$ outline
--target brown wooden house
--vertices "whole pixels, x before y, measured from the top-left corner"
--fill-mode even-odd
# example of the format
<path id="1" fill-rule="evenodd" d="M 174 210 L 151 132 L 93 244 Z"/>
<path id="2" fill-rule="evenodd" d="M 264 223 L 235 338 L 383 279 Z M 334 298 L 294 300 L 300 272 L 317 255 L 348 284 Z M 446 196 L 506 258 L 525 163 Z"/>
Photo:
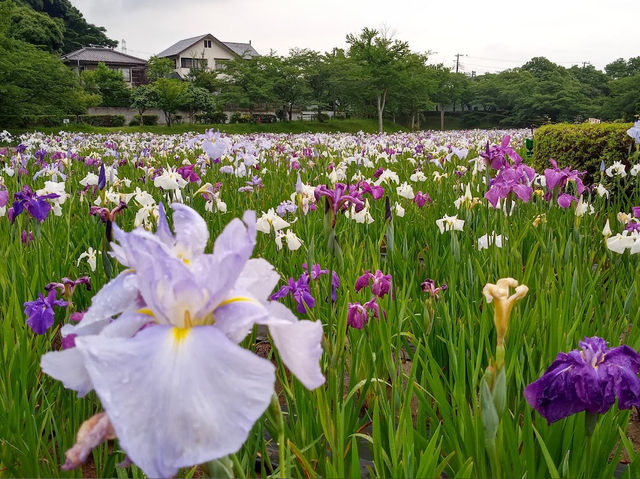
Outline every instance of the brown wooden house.
<path id="1" fill-rule="evenodd" d="M 99 47 L 85 47 L 62 56 L 62 61 L 79 74 L 83 71 L 95 69 L 99 63 L 103 63 L 112 70 L 121 71 L 125 80 L 130 86 L 138 86 L 142 84 L 148 83 L 146 76 L 147 61 L 109 48 Z"/>

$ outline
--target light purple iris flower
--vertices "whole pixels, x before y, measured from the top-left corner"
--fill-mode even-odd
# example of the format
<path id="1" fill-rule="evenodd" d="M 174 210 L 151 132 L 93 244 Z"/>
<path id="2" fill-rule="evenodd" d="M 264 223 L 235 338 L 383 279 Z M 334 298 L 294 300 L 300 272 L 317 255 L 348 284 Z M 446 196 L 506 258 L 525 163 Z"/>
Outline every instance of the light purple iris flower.
<path id="1" fill-rule="evenodd" d="M 140 229 L 127 233 L 114 226 L 114 256 L 128 268 L 99 291 L 80 323 L 62 327 L 63 336 L 75 334 L 75 347 L 46 354 L 41 360 L 42 370 L 83 395 L 94 388 L 110 420 L 123 450 L 149 477 L 172 477 L 181 468 L 213 460 L 237 451 L 245 441 L 253 425 L 266 409 L 274 392 L 275 368 L 270 362 L 238 346 L 256 324 L 266 325 L 285 366 L 310 390 L 325 382 L 320 369 L 322 326 L 320 322 L 302 321 L 283 305 L 267 301 L 280 276 L 265 259 L 250 259 L 256 242 L 255 212 L 246 212 L 242 219 L 233 219 L 214 242 L 212 253 L 204 253 L 210 240 L 207 224 L 192 208 L 174 203 L 173 223 L 176 233 L 172 233 L 161 208 L 156 235 Z"/>
<path id="2" fill-rule="evenodd" d="M 580 350 L 573 350 L 568 353 L 559 353 L 555 360 L 542 376 L 525 388 L 524 395 L 529 404 L 535 409 L 550 423 L 554 422 L 582 411 L 603 414 L 611 408 L 617 397 L 619 409 L 629 409 L 633 406 L 640 406 L 640 380 L 637 375 L 640 370 L 640 355 L 631 348 L 625 345 L 610 349 L 604 339 L 597 337 L 591 337 L 579 342 Z"/>

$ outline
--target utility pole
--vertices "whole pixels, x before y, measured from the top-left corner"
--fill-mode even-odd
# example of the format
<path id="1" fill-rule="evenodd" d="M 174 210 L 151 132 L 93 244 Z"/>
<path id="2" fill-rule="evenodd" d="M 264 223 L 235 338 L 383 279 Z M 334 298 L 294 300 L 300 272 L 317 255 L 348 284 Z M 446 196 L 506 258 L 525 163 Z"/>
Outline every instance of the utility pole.
<path id="1" fill-rule="evenodd" d="M 459 71 L 459 62 L 460 56 L 468 56 L 465 54 L 458 53 L 454 55 L 456 58 L 456 63 L 455 72 L 458 73 Z"/>
<path id="2" fill-rule="evenodd" d="M 583 66 L 582 67 L 583 69 L 586 68 L 587 65 L 591 65 L 592 64 L 588 61 L 583 61 L 582 64 Z"/>

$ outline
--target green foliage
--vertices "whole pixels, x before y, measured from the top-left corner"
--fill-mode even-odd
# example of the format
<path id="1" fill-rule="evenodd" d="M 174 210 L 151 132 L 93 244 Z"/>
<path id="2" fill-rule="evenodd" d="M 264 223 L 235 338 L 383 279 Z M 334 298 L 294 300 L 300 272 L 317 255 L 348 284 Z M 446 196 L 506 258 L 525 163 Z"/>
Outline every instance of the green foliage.
<path id="1" fill-rule="evenodd" d="M 160 78 L 153 83 L 153 87 L 157 94 L 157 107 L 164 112 L 166 124 L 169 126 L 172 124 L 176 111 L 185 105 L 185 100 L 188 90 L 188 84 L 180 80 L 164 78 Z"/>
<path id="2" fill-rule="evenodd" d="M 610 82 L 610 96 L 604 100 L 603 111 L 604 117 L 610 120 L 616 120 L 621 119 L 625 121 L 633 121 L 640 112 L 640 73 L 634 75 L 621 78 Z"/>
<path id="3" fill-rule="evenodd" d="M 81 76 L 85 89 L 91 93 L 98 94 L 102 97 L 101 106 L 112 107 L 129 107 L 131 100 L 131 90 L 128 86 L 121 72 L 108 68 L 105 64 L 100 62 L 95 70 L 84 70 Z"/>
<path id="4" fill-rule="evenodd" d="M 129 126 L 139 126 L 137 125 L 146 126 L 154 126 L 158 124 L 159 119 L 158 115 L 152 114 L 144 114 L 142 115 L 134 115 L 133 119 L 129 122 Z"/>
<path id="5" fill-rule="evenodd" d="M 169 78 L 173 72 L 175 68 L 175 64 L 171 59 L 167 58 L 160 58 L 156 56 L 152 56 L 148 61 L 147 66 L 147 76 L 150 82 L 154 82 L 159 79 L 164 78 Z"/>
<path id="6" fill-rule="evenodd" d="M 131 104 L 130 106 L 138 111 L 139 115 L 143 115 L 144 111 L 155 106 L 157 104 L 158 98 L 157 92 L 152 85 L 141 85 L 131 91 Z"/>
<path id="7" fill-rule="evenodd" d="M 70 113 L 76 113 L 78 109 L 85 107 L 81 102 L 86 100 L 80 87 L 78 77 L 57 58 L 27 43 L 0 35 L 0 125 L 20 125 L 22 117 L 29 115 L 50 115 L 63 117 Z"/>
<path id="8" fill-rule="evenodd" d="M 198 87 L 191 83 L 188 83 L 187 89 L 184 98 L 183 106 L 185 110 L 187 110 L 191 122 L 193 122 L 195 114 L 198 112 L 214 112 L 216 109 L 216 104 L 214 95 L 210 93 L 206 88 Z"/>
<path id="9" fill-rule="evenodd" d="M 549 167 L 549 158 L 555 159 L 560 167 L 570 166 L 575 169 L 586 170 L 592 178 L 599 172 L 601 161 L 610 164 L 614 161 L 627 162 L 632 139 L 625 132 L 633 125 L 629 124 L 583 124 L 577 125 L 567 124 L 547 125 L 539 128 L 535 131 L 534 144 L 534 153 L 530 161 L 531 166 L 540 171 Z"/>
<path id="10" fill-rule="evenodd" d="M 45 14 L 54 19 L 60 19 L 64 24 L 64 29 L 62 53 L 68 53 L 88 45 L 93 45 L 109 47 L 116 47 L 118 42 L 110 39 L 105 35 L 106 29 L 89 23 L 84 18 L 81 12 L 73 6 L 70 0 L 18 0 L 21 4 L 30 6 L 37 12 Z"/>
<path id="11" fill-rule="evenodd" d="M 117 127 L 125 125 L 125 118 L 123 115 L 111 114 L 104 114 L 102 115 L 82 115 L 79 117 L 80 121 L 89 125 L 95 126 L 108 127 Z"/>
<path id="12" fill-rule="evenodd" d="M 12 0 L 0 1 L 0 32 L 6 36 L 13 39 L 20 40 L 52 53 L 59 54 L 63 47 L 64 23 L 59 19 L 55 19 L 47 15 L 35 11 L 31 8 L 14 3 Z"/>
<path id="13" fill-rule="evenodd" d="M 195 119 L 197 123 L 208 124 L 223 124 L 227 122 L 227 116 L 224 112 L 220 111 L 213 112 L 196 114 Z"/>

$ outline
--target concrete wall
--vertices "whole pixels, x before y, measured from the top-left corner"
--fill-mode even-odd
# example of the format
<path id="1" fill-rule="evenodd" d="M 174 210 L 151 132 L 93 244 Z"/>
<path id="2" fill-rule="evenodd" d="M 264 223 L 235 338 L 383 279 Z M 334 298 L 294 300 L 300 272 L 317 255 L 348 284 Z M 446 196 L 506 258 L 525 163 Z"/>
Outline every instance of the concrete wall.
<path id="1" fill-rule="evenodd" d="M 128 125 L 131 120 L 138 114 L 137 110 L 129 108 L 113 107 L 94 107 L 88 109 L 88 114 L 93 115 L 123 115 L 126 121 L 125 125 Z M 318 113 L 317 111 L 293 111 L 292 120 L 312 119 L 310 118 Z M 166 124 L 164 115 L 162 111 L 157 109 L 150 109 L 145 111 L 145 115 L 158 115 L 158 124 L 162 125 Z M 189 121 L 188 113 L 180 110 L 177 114 L 182 115 L 182 123 L 188 123 Z M 266 114 L 275 114 L 275 111 L 269 111 L 257 110 L 253 113 Z M 330 117 L 334 116 L 332 111 L 324 111 L 323 113 Z M 225 111 L 229 120 L 234 111 Z M 243 112 L 248 113 L 248 111 Z"/>

